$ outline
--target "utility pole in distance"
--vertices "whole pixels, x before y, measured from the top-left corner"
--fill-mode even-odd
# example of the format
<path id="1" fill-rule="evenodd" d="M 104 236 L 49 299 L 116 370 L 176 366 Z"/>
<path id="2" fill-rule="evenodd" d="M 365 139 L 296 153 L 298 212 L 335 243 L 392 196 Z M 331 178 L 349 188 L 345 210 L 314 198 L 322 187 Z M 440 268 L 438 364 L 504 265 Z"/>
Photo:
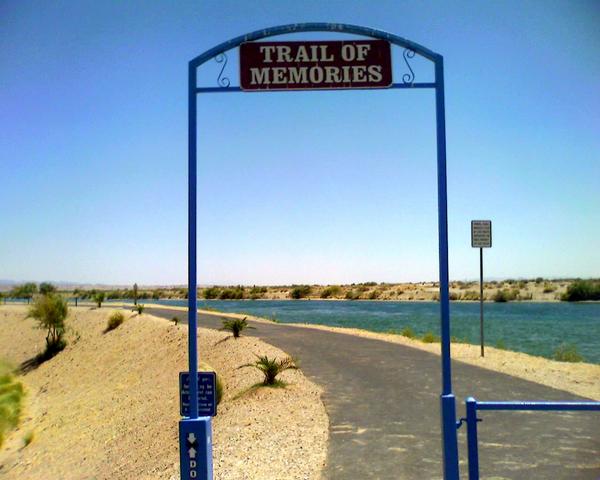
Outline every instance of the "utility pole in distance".
<path id="1" fill-rule="evenodd" d="M 480 252 L 480 335 L 481 357 L 484 357 L 484 325 L 483 302 L 483 248 L 491 248 L 492 244 L 492 222 L 489 220 L 471 220 L 471 244 L 473 248 L 479 248 Z"/>

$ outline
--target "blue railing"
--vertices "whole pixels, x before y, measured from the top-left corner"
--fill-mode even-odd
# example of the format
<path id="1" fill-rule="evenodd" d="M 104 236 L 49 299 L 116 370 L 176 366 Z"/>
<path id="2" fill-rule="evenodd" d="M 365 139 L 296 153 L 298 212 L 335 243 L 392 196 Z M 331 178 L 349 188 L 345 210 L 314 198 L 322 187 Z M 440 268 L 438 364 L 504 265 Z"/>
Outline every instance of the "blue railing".
<path id="1" fill-rule="evenodd" d="M 466 401 L 466 419 L 460 420 L 466 420 L 467 426 L 468 459 L 469 473 L 469 480 L 479 480 L 479 467 L 477 429 L 477 423 L 482 420 L 477 418 L 477 410 L 484 410 L 509 411 L 600 411 L 600 402 L 540 402 L 520 401 L 509 402 L 477 401 L 474 397 L 469 397 Z"/>

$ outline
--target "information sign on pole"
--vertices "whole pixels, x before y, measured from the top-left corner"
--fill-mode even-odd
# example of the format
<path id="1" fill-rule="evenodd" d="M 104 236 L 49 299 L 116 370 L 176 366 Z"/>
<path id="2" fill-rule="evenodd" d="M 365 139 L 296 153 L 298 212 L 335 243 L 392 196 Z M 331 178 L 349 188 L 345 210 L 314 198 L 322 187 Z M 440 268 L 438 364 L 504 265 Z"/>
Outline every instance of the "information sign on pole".
<path id="1" fill-rule="evenodd" d="M 471 244 L 473 248 L 479 248 L 480 252 L 480 348 L 481 356 L 484 357 L 484 326 L 483 303 L 483 248 L 491 248 L 492 244 L 492 222 L 489 220 L 471 220 Z"/>
<path id="2" fill-rule="evenodd" d="M 389 42 L 382 40 L 348 40 L 342 41 L 249 42 L 240 44 L 240 88 L 247 91 L 270 90 L 344 89 L 361 88 L 388 88 L 392 83 L 391 51 Z"/>
<path id="3" fill-rule="evenodd" d="M 197 372 L 198 384 L 197 394 L 198 398 L 198 415 L 202 417 L 209 417 L 216 416 L 217 412 L 216 389 L 216 376 L 215 372 Z M 189 372 L 180 372 L 179 380 L 180 388 L 180 415 L 184 417 L 190 417 L 190 376 Z"/>
<path id="4" fill-rule="evenodd" d="M 491 248 L 492 244 L 492 237 L 491 220 L 471 220 L 471 244 L 473 248 Z"/>

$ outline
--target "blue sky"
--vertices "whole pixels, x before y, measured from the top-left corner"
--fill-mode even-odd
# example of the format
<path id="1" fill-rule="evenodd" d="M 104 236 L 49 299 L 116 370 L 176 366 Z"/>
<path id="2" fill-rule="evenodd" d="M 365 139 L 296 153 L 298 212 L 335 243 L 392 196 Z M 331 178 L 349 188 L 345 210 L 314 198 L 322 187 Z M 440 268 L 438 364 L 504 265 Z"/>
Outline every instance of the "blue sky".
<path id="1" fill-rule="evenodd" d="M 187 61 L 209 48 L 237 35 L 267 26 L 306 21 L 331 21 L 366 25 L 390 31 L 426 46 L 445 56 L 448 160 L 450 275 L 454 280 L 478 277 L 478 251 L 470 247 L 470 219 L 492 219 L 495 245 L 485 252 L 486 277 L 600 276 L 600 4 L 596 1 L 409 2 L 395 1 L 128 2 L 44 1 L 0 1 L 0 278 L 19 280 L 64 280 L 80 282 L 166 284 L 187 282 Z M 437 234 L 434 91 L 366 91 L 206 94 L 199 97 L 199 210 L 199 283 L 254 284 L 437 280 Z M 215 86 L 219 66 L 207 63 L 200 74 L 204 86 Z M 432 79 L 427 62 L 415 62 L 417 81 Z M 231 51 L 227 74 L 237 79 L 237 51 Z M 402 58 L 394 51 L 394 78 L 404 73 Z M 332 38 L 324 34 L 283 38 Z"/>

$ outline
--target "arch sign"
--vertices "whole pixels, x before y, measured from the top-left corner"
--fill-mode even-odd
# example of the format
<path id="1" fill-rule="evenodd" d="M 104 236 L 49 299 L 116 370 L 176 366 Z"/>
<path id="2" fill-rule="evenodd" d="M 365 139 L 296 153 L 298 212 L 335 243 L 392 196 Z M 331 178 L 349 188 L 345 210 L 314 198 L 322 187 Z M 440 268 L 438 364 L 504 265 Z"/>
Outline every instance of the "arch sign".
<path id="1" fill-rule="evenodd" d="M 199 395 L 197 337 L 196 193 L 197 167 L 197 95 L 203 93 L 248 92 L 293 90 L 382 89 L 407 89 L 426 88 L 435 90 L 436 107 L 437 173 L 439 254 L 440 320 L 442 353 L 441 358 L 441 416 L 444 480 L 459 480 L 455 398 L 452 391 L 450 349 L 446 152 L 443 57 L 420 45 L 390 33 L 361 26 L 326 23 L 305 23 L 280 26 L 260 30 L 237 37 L 214 47 L 189 62 L 188 81 L 188 261 L 189 385 L 187 393 L 189 414 L 180 421 L 180 445 L 181 479 L 212 480 L 212 447 L 211 418 L 202 407 Z M 258 41 L 265 38 L 303 32 L 322 32 L 358 35 L 358 39 L 333 41 Z M 198 87 L 196 70 L 210 59 L 222 64 L 217 87 Z M 433 82 L 415 82 L 415 76 L 408 60 L 418 55 L 433 63 L 435 77 Z M 229 78 L 223 76 L 227 60 L 226 52 L 239 47 L 240 86 L 232 86 Z M 391 45 L 403 48 L 403 56 L 410 73 L 403 74 L 401 82 L 394 82 L 392 72 Z"/>

